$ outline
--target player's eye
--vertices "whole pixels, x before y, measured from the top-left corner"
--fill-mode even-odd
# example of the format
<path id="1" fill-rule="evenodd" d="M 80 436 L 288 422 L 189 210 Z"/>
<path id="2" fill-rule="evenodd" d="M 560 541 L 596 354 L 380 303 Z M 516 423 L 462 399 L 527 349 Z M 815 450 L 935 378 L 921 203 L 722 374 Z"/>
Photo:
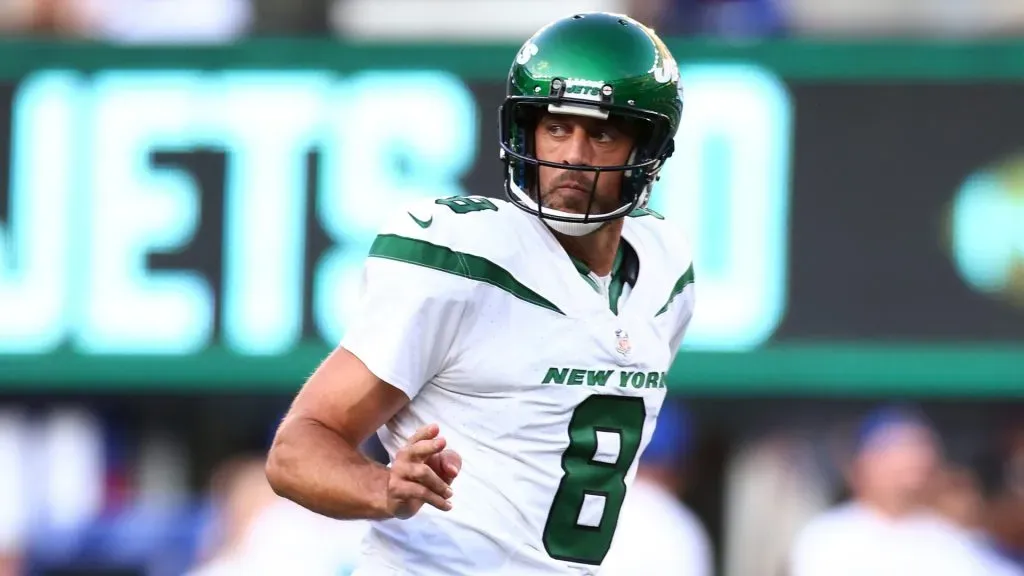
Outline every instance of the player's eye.
<path id="1" fill-rule="evenodd" d="M 568 130 L 566 126 L 562 124 L 556 123 L 549 123 L 547 126 L 547 131 L 551 136 L 556 137 L 564 137 L 568 134 Z"/>
<path id="2" fill-rule="evenodd" d="M 621 137 L 621 133 L 611 127 L 599 127 L 591 132 L 591 138 L 601 144 L 612 144 L 618 141 Z"/>

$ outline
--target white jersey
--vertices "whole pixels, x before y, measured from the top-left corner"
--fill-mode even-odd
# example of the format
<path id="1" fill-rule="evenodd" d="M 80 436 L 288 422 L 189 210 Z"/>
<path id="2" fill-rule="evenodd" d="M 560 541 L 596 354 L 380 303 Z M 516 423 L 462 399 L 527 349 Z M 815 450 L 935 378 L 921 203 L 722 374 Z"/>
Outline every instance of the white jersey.
<path id="1" fill-rule="evenodd" d="M 413 519 L 372 522 L 359 575 L 594 574 L 610 548 L 626 488 L 631 483 L 640 454 L 650 439 L 666 390 L 666 376 L 694 310 L 690 249 L 673 225 L 654 214 L 627 217 L 622 236 L 636 253 L 640 269 L 630 294 L 613 313 L 608 298 L 585 280 L 550 230 L 538 219 L 503 201 L 472 196 L 415 203 L 404 209 L 380 232 L 367 259 L 359 317 L 351 323 L 342 344 L 383 380 L 402 390 L 412 401 L 377 433 L 391 457 L 419 427 L 436 422 L 451 448 L 461 455 L 464 465 L 453 485 L 452 510 L 445 513 L 425 505 Z"/>

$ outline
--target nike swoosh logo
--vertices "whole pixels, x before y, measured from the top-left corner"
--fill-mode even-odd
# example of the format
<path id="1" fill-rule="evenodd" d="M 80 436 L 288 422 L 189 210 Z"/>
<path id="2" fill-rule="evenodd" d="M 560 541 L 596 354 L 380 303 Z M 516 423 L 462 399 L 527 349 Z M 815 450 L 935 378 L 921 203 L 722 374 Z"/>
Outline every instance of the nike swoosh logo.
<path id="1" fill-rule="evenodd" d="M 412 219 L 422 228 L 428 228 L 432 223 L 433 217 L 431 216 L 429 220 L 424 221 L 419 219 L 415 216 L 407 212 Z"/>

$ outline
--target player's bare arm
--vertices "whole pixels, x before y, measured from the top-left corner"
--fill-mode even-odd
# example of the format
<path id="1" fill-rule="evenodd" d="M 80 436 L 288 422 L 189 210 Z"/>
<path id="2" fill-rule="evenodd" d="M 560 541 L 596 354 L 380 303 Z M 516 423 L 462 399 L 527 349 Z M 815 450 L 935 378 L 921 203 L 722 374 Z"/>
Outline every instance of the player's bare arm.
<path id="1" fill-rule="evenodd" d="M 415 433 L 404 448 L 398 451 L 389 469 L 360 453 L 359 445 L 410 401 L 404 393 L 376 377 L 356 356 L 343 348 L 337 348 L 318 368 L 301 389 L 278 430 L 268 457 L 266 469 L 268 480 L 276 493 L 320 514 L 338 519 L 379 519 L 412 517 L 425 503 L 444 511 L 450 509 L 451 483 L 461 467 L 461 459 L 447 447 L 436 423 L 426 426 Z"/>

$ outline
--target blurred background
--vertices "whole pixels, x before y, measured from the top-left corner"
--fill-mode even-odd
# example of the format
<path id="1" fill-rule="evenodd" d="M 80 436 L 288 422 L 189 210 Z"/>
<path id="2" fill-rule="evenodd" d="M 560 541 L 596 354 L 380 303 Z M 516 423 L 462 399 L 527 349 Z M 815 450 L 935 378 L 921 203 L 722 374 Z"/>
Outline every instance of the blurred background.
<path id="1" fill-rule="evenodd" d="M 750 576 L 866 574 L 1021 574 L 1024 569 L 1024 4 L 1017 0 L 0 0 L 0 575 L 349 574 L 365 525 L 316 517 L 273 496 L 263 477 L 262 458 L 294 392 L 343 333 L 363 259 L 383 215 L 396 203 L 428 195 L 502 195 L 496 117 L 509 64 L 521 43 L 542 24 L 579 10 L 626 12 L 656 28 L 681 64 L 686 111 L 673 156 L 651 204 L 686 227 L 695 245 L 700 303 L 684 348 L 671 372 L 671 401 L 623 516 L 625 545 L 614 547 L 613 573 Z M 367 453 L 386 459 L 372 441 Z"/>

